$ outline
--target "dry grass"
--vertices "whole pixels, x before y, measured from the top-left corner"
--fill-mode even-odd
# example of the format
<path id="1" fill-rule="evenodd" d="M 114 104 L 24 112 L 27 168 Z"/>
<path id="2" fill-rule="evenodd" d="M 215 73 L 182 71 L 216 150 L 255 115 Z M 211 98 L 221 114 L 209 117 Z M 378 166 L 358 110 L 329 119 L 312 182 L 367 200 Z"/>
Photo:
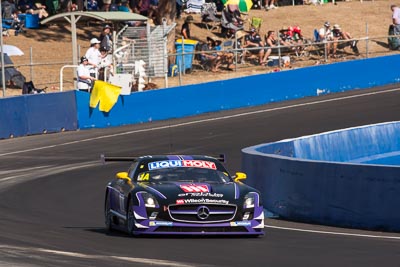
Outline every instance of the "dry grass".
<path id="1" fill-rule="evenodd" d="M 263 35 L 269 30 L 278 30 L 284 26 L 297 25 L 301 27 L 305 37 L 312 38 L 313 29 L 322 27 L 324 21 L 341 24 L 342 29 L 350 32 L 355 39 L 368 36 L 375 39 L 368 42 L 359 42 L 361 55 L 357 57 L 350 52 L 341 58 L 329 61 L 341 61 L 355 58 L 365 58 L 368 47 L 369 56 L 377 56 L 389 53 L 386 37 L 388 26 L 391 22 L 391 13 L 390 6 L 393 2 L 383 1 L 367 1 L 363 2 L 355 1 L 340 1 L 335 5 L 331 3 L 317 6 L 312 5 L 296 6 L 284 6 L 277 9 L 268 11 L 262 10 L 251 10 L 248 15 L 249 18 L 254 16 L 263 18 L 263 23 L 261 29 Z M 37 88 L 47 87 L 50 92 L 59 90 L 59 74 L 61 66 L 72 62 L 72 48 L 70 31 L 69 27 L 52 25 L 47 28 L 31 29 L 24 34 L 17 36 L 4 37 L 4 44 L 16 45 L 24 51 L 26 55 L 19 57 L 12 57 L 14 64 L 21 67 L 17 68 L 23 73 L 28 80 L 33 80 Z M 181 79 L 175 77 L 168 79 L 168 86 L 191 84 L 221 79 L 226 79 L 241 76 L 271 72 L 272 68 L 250 65 L 238 65 L 239 71 L 235 72 L 229 71 L 223 71 L 219 73 L 199 72 L 184 75 Z M 78 33 L 78 43 L 81 48 L 81 55 L 85 52 L 89 45 L 90 38 L 99 36 L 101 28 L 100 24 L 92 24 L 92 26 L 80 25 Z M 221 39 L 217 31 L 211 33 L 201 26 L 200 15 L 194 15 L 195 20 L 191 30 L 194 37 L 201 41 L 205 41 L 207 36 L 215 36 Z M 314 57 L 296 58 L 291 62 L 293 68 L 322 63 L 321 58 Z M 8 88 L 5 96 L 19 95 L 22 90 Z M 151 80 L 160 88 L 164 87 L 165 81 L 159 78 Z M 178 36 L 185 16 L 179 20 L 176 30 Z M 64 84 L 66 90 L 74 89 L 72 82 Z M 64 71 L 66 77 L 72 77 L 72 71 Z M 32 68 L 25 66 L 32 63 L 36 65 Z"/>

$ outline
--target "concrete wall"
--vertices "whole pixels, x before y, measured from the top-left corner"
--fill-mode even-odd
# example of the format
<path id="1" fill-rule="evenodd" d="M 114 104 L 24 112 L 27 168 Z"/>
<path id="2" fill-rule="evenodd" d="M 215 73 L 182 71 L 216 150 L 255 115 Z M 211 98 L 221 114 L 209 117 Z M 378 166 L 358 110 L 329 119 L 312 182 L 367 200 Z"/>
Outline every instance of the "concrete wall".
<path id="1" fill-rule="evenodd" d="M 77 112 L 74 92 L 67 92 L 65 93 L 59 93 L 26 95 L 15 97 L 5 98 L 0 100 L 0 139 L 5 138 L 36 134 L 40 134 L 46 132 L 59 132 L 65 130 L 77 130 Z"/>
<path id="2" fill-rule="evenodd" d="M 23 96 L 0 99 L 0 138 L 6 138 L 54 131 L 116 126 L 195 115 L 209 112 L 260 105 L 268 103 L 351 90 L 396 83 L 400 81 L 400 72 L 391 66 L 400 65 L 400 55 L 395 55 L 369 59 L 351 61 L 292 70 L 200 84 L 134 93 L 128 96 L 120 96 L 118 102 L 109 113 L 100 112 L 96 109 L 88 108 L 89 94 L 81 92 L 49 93 L 48 94 Z"/>
<path id="3" fill-rule="evenodd" d="M 331 132 L 273 143 L 254 146 L 242 150 L 242 167 L 249 177 L 246 183 L 259 189 L 263 194 L 263 203 L 266 208 L 273 213 L 284 218 L 307 222 L 350 227 L 396 231 L 400 231 L 400 214 L 395 212 L 400 201 L 400 166 L 370 165 L 360 165 L 353 162 L 394 164 L 392 160 L 387 161 L 384 159 L 396 157 L 400 148 L 398 137 L 400 133 L 400 122 L 393 122 Z"/>

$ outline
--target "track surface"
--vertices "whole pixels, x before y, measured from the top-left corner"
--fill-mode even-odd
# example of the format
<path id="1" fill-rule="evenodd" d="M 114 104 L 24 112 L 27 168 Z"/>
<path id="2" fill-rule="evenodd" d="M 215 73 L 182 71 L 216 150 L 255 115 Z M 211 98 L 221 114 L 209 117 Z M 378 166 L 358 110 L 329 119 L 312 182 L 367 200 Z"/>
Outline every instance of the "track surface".
<path id="1" fill-rule="evenodd" d="M 108 129 L 99 129 L 19 138 L 0 141 L 0 266 L 399 266 L 400 256 L 400 234 L 362 231 L 266 219 L 265 237 L 259 238 L 188 238 L 131 238 L 122 233 L 107 234 L 104 230 L 103 217 L 104 189 L 107 183 L 116 172 L 127 169 L 127 164 L 115 163 L 101 165 L 99 159 L 101 152 L 110 155 L 135 155 L 159 153 L 196 154 L 213 154 L 225 153 L 228 158 L 227 167 L 232 173 L 240 170 L 241 158 L 241 148 L 257 144 L 344 128 L 400 119 L 400 89 L 378 88 L 375 89 L 293 101 L 254 108 L 223 112 L 183 119 Z"/>

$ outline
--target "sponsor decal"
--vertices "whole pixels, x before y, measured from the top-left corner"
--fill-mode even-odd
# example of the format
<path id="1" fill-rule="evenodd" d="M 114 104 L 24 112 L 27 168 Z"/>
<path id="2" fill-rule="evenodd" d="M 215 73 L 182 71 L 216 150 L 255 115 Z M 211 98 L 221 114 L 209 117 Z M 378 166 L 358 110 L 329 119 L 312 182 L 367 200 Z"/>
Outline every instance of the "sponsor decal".
<path id="1" fill-rule="evenodd" d="M 149 224 L 149 226 L 173 226 L 173 223 L 172 222 L 160 221 L 150 221 Z"/>
<path id="2" fill-rule="evenodd" d="M 209 192 L 209 188 L 208 185 L 202 184 L 181 184 L 180 187 L 184 192 L 189 193 L 197 192 L 201 192 L 206 193 L 204 192 Z"/>
<path id="3" fill-rule="evenodd" d="M 216 170 L 216 165 L 214 162 L 199 160 L 167 160 L 163 161 L 151 162 L 148 165 L 149 170 L 165 168 L 180 167 L 189 167 L 204 168 Z"/>
<path id="4" fill-rule="evenodd" d="M 231 222 L 230 225 L 234 227 L 237 226 L 251 226 L 251 222 L 249 221 L 238 221 L 234 222 Z"/>
<path id="5" fill-rule="evenodd" d="M 212 193 L 208 192 L 204 193 L 200 192 L 201 193 L 182 193 L 177 195 L 180 197 L 213 197 L 220 198 L 224 196 L 223 194 L 216 193 Z"/>
<path id="6" fill-rule="evenodd" d="M 229 201 L 225 200 L 214 199 L 202 198 L 200 199 L 181 199 L 176 201 L 176 204 L 199 204 L 205 203 L 210 204 L 229 204 Z M 179 200 L 179 203 L 178 202 Z"/>

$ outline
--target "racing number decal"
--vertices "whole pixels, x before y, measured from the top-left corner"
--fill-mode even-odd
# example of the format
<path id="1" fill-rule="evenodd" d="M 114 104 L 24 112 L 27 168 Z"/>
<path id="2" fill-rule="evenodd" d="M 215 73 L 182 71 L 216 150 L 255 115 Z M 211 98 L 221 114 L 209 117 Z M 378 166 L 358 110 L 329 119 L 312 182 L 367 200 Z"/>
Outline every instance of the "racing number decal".
<path id="1" fill-rule="evenodd" d="M 140 173 L 138 177 L 138 181 L 148 181 L 149 179 L 149 173 Z"/>

